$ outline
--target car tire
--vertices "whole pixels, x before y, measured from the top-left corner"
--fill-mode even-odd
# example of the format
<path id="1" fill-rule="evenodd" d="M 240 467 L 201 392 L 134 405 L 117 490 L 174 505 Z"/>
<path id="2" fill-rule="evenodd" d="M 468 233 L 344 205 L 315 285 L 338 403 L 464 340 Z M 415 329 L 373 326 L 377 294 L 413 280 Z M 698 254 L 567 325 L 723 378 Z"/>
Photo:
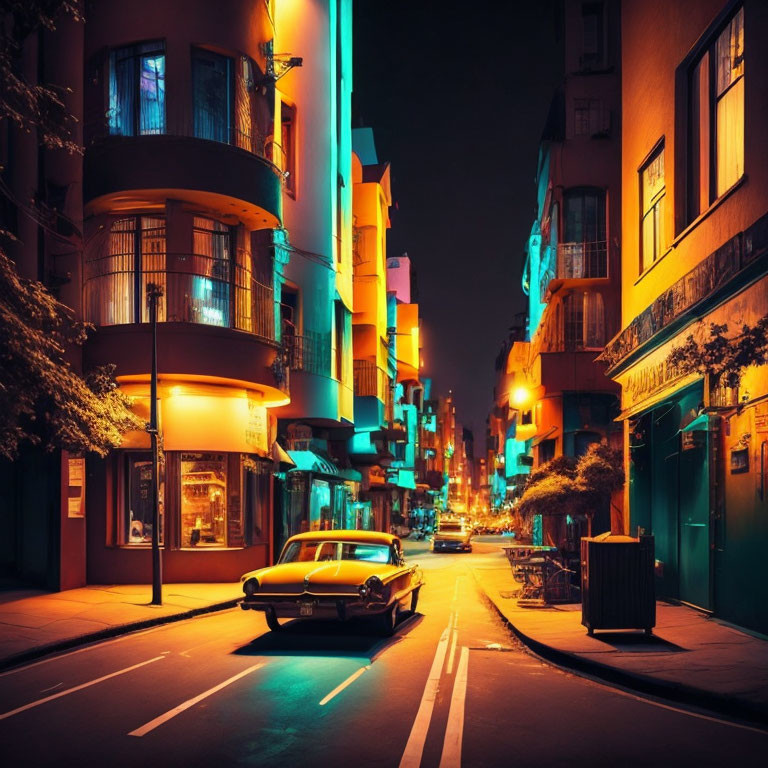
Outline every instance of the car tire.
<path id="1" fill-rule="evenodd" d="M 411 594 L 411 600 L 410 609 L 411 613 L 415 613 L 416 611 L 419 597 L 420 587 L 416 587 Z"/>
<path id="2" fill-rule="evenodd" d="M 265 613 L 266 622 L 268 626 L 271 631 L 278 631 L 282 628 L 274 610 L 266 610 Z"/>
<path id="3" fill-rule="evenodd" d="M 379 626 L 381 633 L 384 637 L 391 637 L 394 633 L 397 620 L 397 613 L 398 603 L 396 601 L 392 607 L 379 616 Z"/>

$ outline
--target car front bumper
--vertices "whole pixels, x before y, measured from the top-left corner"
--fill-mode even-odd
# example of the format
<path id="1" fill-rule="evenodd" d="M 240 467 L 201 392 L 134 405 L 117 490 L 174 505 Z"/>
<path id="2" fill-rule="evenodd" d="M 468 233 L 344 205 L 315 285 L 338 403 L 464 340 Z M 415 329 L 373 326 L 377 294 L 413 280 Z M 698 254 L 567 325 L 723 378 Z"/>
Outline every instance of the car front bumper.
<path id="1" fill-rule="evenodd" d="M 433 540 L 433 546 L 432 544 L 433 551 L 471 551 L 471 543 L 464 541 L 440 540 Z"/>
<path id="2" fill-rule="evenodd" d="M 369 602 L 356 598 L 323 597 L 307 595 L 296 597 L 287 597 L 271 598 L 263 596 L 246 597 L 241 600 L 240 605 L 242 610 L 273 611 L 277 618 L 300 618 L 346 620 L 351 618 L 371 616 L 383 613 L 391 607 L 391 603 L 379 602 Z"/>

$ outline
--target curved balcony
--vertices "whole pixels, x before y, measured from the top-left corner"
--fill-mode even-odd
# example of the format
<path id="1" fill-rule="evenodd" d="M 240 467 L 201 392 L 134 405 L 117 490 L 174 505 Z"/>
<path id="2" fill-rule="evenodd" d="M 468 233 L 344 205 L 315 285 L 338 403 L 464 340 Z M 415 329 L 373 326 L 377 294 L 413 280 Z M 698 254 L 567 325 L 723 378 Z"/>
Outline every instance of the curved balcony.
<path id="1" fill-rule="evenodd" d="M 158 360 L 161 377 L 231 383 L 262 391 L 267 399 L 274 402 L 285 400 L 286 383 L 279 346 L 275 339 L 274 300 L 272 288 L 256 281 L 251 271 L 240 265 L 201 255 L 154 253 L 139 272 L 126 268 L 124 257 L 108 255 L 85 261 L 84 307 L 87 319 L 98 327 L 91 335 L 85 348 L 86 366 L 116 363 L 118 376 L 143 379 L 150 369 L 151 332 L 146 304 L 147 285 L 160 285 L 163 295 L 158 308 Z"/>
<path id="2" fill-rule="evenodd" d="M 274 155 L 280 159 L 278 148 L 269 142 L 263 144 L 248 136 L 238 136 L 235 145 L 177 133 L 173 134 L 126 136 L 101 135 L 93 139 L 86 150 L 84 164 L 84 200 L 89 213 L 96 214 L 160 203 L 170 198 L 235 215 L 248 226 L 255 229 L 279 227 L 282 219 L 282 171 L 269 158 Z"/>

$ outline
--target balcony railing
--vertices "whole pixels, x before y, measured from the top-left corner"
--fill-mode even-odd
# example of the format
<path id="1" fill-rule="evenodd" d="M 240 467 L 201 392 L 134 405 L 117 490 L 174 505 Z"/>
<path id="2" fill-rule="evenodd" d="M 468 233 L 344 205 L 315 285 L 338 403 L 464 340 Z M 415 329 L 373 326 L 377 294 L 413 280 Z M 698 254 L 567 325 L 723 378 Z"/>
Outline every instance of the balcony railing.
<path id="1" fill-rule="evenodd" d="M 149 320 L 146 304 L 146 286 L 151 283 L 161 286 L 163 294 L 158 311 L 158 322 L 195 323 L 237 329 L 271 341 L 275 341 L 274 300 L 272 288 L 255 280 L 252 271 L 241 263 L 249 260 L 250 254 L 240 254 L 236 265 L 230 261 L 197 254 L 178 254 L 152 253 L 140 255 L 144 268 L 138 271 L 130 268 L 134 255 L 107 255 L 85 261 L 84 305 L 87 319 L 98 326 L 145 322 Z"/>
<path id="2" fill-rule="evenodd" d="M 374 396 L 386 403 L 389 389 L 389 381 L 386 372 L 377 366 L 375 362 L 366 360 L 354 360 L 354 394 L 358 396 Z"/>
<path id="3" fill-rule="evenodd" d="M 283 342 L 288 367 L 292 370 L 327 376 L 331 376 L 331 353 L 330 336 L 310 331 L 306 331 L 304 335 L 284 335 Z"/>
<path id="4" fill-rule="evenodd" d="M 101 142 L 107 139 L 120 140 L 130 140 L 136 137 L 157 136 L 192 138 L 223 144 L 239 148 L 268 162 L 284 181 L 288 162 L 285 150 L 275 141 L 274 136 L 260 133 L 255 127 L 245 128 L 234 126 L 222 133 L 223 138 L 216 138 L 206 135 L 201 131 L 196 131 L 192 118 L 183 118 L 171 122 L 162 130 L 124 135 L 111 132 L 107 118 L 86 123 L 84 127 L 84 140 L 87 147 Z"/>
<path id="5" fill-rule="evenodd" d="M 557 277 L 561 279 L 603 278 L 608 276 L 607 253 L 607 246 L 606 241 L 593 241 L 591 242 L 566 242 L 559 244 L 557 254 Z"/>

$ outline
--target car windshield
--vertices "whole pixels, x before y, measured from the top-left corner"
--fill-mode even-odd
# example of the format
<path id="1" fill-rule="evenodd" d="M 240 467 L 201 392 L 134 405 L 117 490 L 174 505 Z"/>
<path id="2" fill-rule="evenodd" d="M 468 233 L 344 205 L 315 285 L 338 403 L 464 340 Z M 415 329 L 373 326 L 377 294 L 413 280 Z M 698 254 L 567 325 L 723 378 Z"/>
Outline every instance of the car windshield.
<path id="1" fill-rule="evenodd" d="M 444 522 L 439 525 L 439 530 L 443 532 L 462 532 L 463 528 L 462 524 L 458 522 Z"/>
<path id="2" fill-rule="evenodd" d="M 286 563 L 316 561 L 320 562 L 325 561 L 351 560 L 381 563 L 392 563 L 392 557 L 390 547 L 385 544 L 325 541 L 294 541 L 289 544 L 280 559 L 279 563 Z"/>

